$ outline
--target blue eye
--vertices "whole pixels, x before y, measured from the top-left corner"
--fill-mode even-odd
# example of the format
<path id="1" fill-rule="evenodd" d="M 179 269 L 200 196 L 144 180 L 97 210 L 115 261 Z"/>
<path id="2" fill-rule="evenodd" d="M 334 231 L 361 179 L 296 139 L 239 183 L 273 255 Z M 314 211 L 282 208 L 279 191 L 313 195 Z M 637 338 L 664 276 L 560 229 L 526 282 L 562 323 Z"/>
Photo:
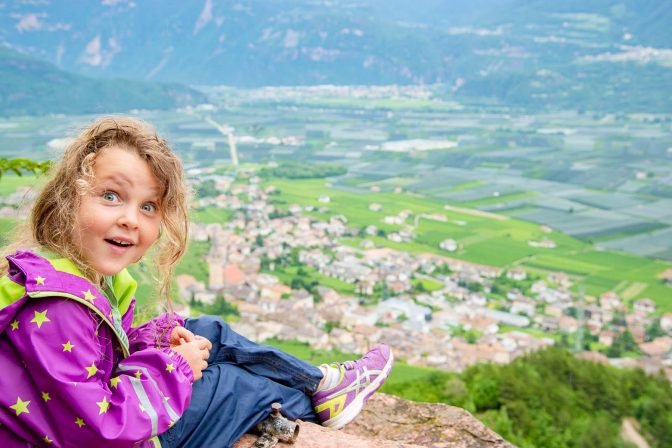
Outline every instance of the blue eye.
<path id="1" fill-rule="evenodd" d="M 119 196 L 115 193 L 110 191 L 107 191 L 102 194 L 102 198 L 107 201 L 114 202 L 118 201 L 119 200 Z"/>
<path id="2" fill-rule="evenodd" d="M 152 213 L 157 211 L 158 207 L 153 203 L 147 203 L 142 206 L 142 210 L 148 212 Z"/>

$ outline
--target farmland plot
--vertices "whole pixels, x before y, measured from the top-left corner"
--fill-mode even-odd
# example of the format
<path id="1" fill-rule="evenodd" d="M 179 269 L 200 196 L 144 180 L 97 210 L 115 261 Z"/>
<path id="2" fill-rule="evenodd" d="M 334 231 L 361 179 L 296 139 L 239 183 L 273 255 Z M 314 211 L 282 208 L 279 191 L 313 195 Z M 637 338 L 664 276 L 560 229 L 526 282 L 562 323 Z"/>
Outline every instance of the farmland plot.
<path id="1" fill-rule="evenodd" d="M 661 199 L 651 203 L 641 204 L 634 207 L 621 210 L 620 211 L 628 214 L 650 219 L 655 219 L 666 224 L 672 225 L 672 199 Z"/>
<path id="2" fill-rule="evenodd" d="M 355 167 L 351 171 L 352 175 L 359 176 L 377 178 L 382 178 L 393 177 L 409 173 L 409 164 L 400 161 L 390 160 L 380 160 L 374 162 Z"/>
<path id="3" fill-rule="evenodd" d="M 467 190 L 444 194 L 440 196 L 443 199 L 461 202 L 471 201 L 485 199 L 489 199 L 500 196 L 510 195 L 521 192 L 520 188 L 516 188 L 512 186 L 504 186 L 493 184 L 489 184 L 480 187 Z"/>
<path id="4" fill-rule="evenodd" d="M 480 155 L 480 157 L 488 159 L 506 159 L 515 160 L 521 158 L 529 158 L 533 156 L 540 156 L 544 157 L 547 155 L 552 158 L 553 152 L 551 149 L 542 147 L 518 147 L 516 148 L 512 148 L 501 150 L 490 151 L 484 154 Z"/>
<path id="5" fill-rule="evenodd" d="M 648 200 L 644 200 L 631 195 L 612 193 L 609 194 L 605 193 L 592 192 L 583 194 L 570 195 L 568 198 L 577 202 L 598 208 L 611 210 L 624 209 L 628 209 L 646 205 L 652 201 Z"/>
<path id="6" fill-rule="evenodd" d="M 505 201 L 498 201 L 490 203 L 476 205 L 479 210 L 499 213 L 506 212 L 510 212 L 513 214 L 521 213 L 525 211 L 529 211 L 534 208 L 530 205 L 533 201 L 533 197 L 529 196 L 526 196 L 522 198 L 504 198 Z"/>
<path id="7" fill-rule="evenodd" d="M 531 199 L 534 197 L 535 193 L 523 191 L 512 191 L 512 192 L 504 194 L 493 195 L 493 197 L 489 197 L 464 203 L 465 206 L 476 208 L 483 210 L 487 209 L 488 207 L 497 206 L 497 208 L 510 208 L 519 207 L 522 205 L 529 204 Z"/>
<path id="8" fill-rule="evenodd" d="M 430 191 L 449 191 L 458 186 L 470 180 L 470 178 L 458 176 L 450 175 L 443 170 L 438 170 L 438 172 L 428 172 L 420 179 L 414 183 L 409 185 L 413 190 Z M 479 183 L 475 185 L 481 185 Z"/>
<path id="9" fill-rule="evenodd" d="M 598 246 L 606 249 L 626 251 L 646 256 L 652 256 L 671 248 L 672 248 L 672 228 L 666 228 L 661 230 L 645 234 L 632 236 L 632 237 L 598 243 Z"/>
<path id="10" fill-rule="evenodd" d="M 623 229 L 646 223 L 643 220 L 618 214 L 597 210 L 586 210 L 576 213 L 561 212 L 553 210 L 536 209 L 532 211 L 523 211 L 514 215 L 518 218 L 551 226 L 553 228 L 569 234 L 575 236 L 587 237 L 605 235 L 611 233 L 616 233 Z M 607 212 L 611 215 L 606 216 Z"/>

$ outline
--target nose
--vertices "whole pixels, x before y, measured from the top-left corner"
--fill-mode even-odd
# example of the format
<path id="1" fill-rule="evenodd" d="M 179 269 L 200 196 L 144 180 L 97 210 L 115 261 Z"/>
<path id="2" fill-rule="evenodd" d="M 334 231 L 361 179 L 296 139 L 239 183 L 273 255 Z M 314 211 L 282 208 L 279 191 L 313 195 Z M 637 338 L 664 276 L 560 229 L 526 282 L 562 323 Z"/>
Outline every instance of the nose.
<path id="1" fill-rule="evenodd" d="M 138 217 L 139 211 L 134 207 L 124 207 L 118 219 L 118 224 L 121 226 L 133 229 L 138 227 L 138 223 L 139 221 Z"/>

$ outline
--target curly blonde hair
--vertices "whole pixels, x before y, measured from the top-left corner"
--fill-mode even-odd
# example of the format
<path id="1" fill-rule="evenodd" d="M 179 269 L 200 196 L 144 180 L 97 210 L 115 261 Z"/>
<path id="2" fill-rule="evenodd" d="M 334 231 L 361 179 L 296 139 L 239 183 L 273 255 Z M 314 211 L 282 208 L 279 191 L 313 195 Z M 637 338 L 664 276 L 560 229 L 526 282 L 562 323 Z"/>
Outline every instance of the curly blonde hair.
<path id="1" fill-rule="evenodd" d="M 162 214 L 160 237 L 155 244 L 154 256 L 159 278 L 159 294 L 171 308 L 170 293 L 174 267 L 186 250 L 188 230 L 188 191 L 181 162 L 164 139 L 159 136 L 151 126 L 135 118 L 114 116 L 100 118 L 82 132 L 66 147 L 61 161 L 50 170 L 50 178 L 41 190 L 33 206 L 28 226 L 28 240 L 14 245 L 29 243 L 56 253 L 71 260 L 94 284 L 101 284 L 102 276 L 91 267 L 81 252 L 75 238 L 73 227 L 73 211 L 78 210 L 82 196 L 90 191 L 94 176 L 93 167 L 97 155 L 106 148 L 117 147 L 133 151 L 146 161 L 162 188 L 159 204 Z M 0 269 L 6 272 L 6 263 Z"/>

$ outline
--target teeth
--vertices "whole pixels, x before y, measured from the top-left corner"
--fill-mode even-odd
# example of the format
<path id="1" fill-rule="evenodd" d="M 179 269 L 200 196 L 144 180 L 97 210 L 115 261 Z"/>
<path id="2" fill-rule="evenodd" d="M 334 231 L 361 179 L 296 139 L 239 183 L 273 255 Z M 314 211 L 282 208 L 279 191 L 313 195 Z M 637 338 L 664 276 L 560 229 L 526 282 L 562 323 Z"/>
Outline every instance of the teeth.
<path id="1" fill-rule="evenodd" d="M 106 240 L 115 245 L 123 247 L 127 247 L 132 245 L 132 243 L 113 239 Z"/>

